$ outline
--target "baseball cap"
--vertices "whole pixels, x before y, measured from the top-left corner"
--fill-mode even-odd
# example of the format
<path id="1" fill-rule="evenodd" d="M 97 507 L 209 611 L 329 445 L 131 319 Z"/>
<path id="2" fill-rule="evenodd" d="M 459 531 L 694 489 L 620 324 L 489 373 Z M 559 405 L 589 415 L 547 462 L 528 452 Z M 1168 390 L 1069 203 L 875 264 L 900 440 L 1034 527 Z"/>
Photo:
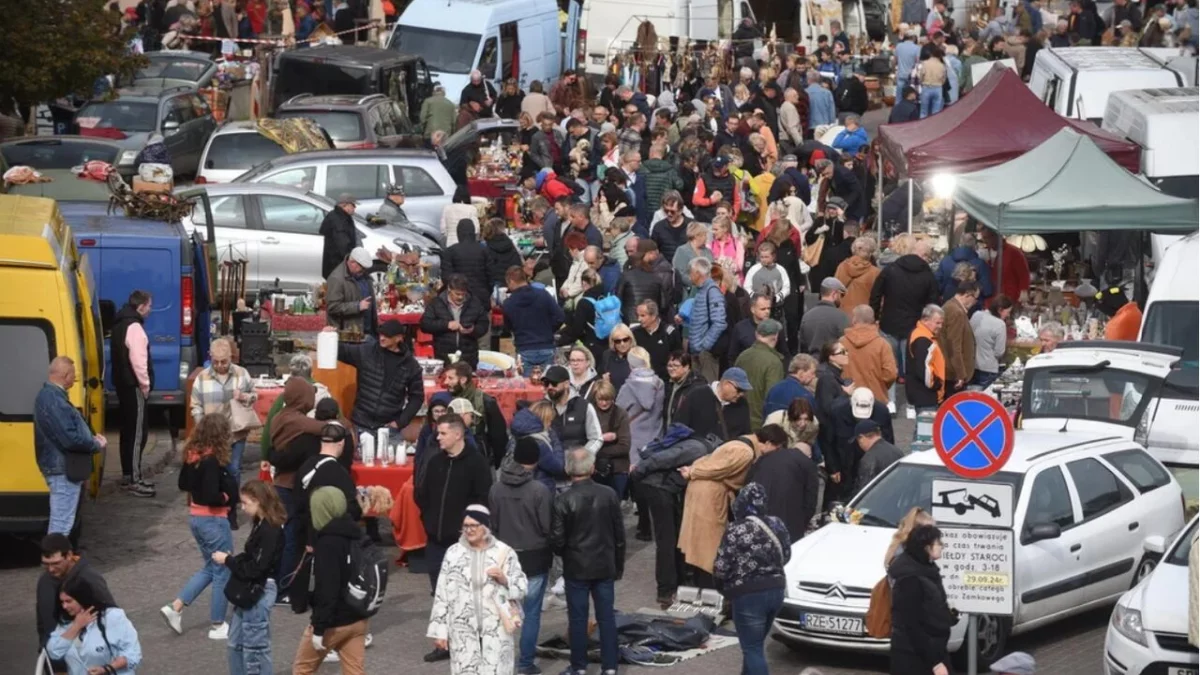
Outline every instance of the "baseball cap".
<path id="1" fill-rule="evenodd" d="M 865 387 L 858 387 L 851 393 L 851 406 L 853 417 L 856 419 L 865 420 L 870 418 L 874 408 L 875 398 L 871 390 Z"/>
<path id="2" fill-rule="evenodd" d="M 337 204 L 350 204 L 357 205 L 357 200 L 352 194 L 348 193 L 340 193 L 337 199 Z"/>
<path id="3" fill-rule="evenodd" d="M 397 319 L 390 319 L 380 324 L 378 331 L 380 336 L 392 338 L 401 335 L 404 331 L 404 326 Z"/>
<path id="4" fill-rule="evenodd" d="M 839 197 L 832 197 L 827 200 L 826 205 L 827 208 L 833 206 L 842 210 L 845 210 L 848 206 L 846 201 Z"/>
<path id="5" fill-rule="evenodd" d="M 366 249 L 361 247 L 357 247 L 352 250 L 348 258 L 364 268 L 370 268 L 373 264 L 373 259 Z"/>
<path id="6" fill-rule="evenodd" d="M 723 168 L 729 165 L 728 158 L 723 156 L 719 156 L 712 161 L 712 166 L 718 168 Z"/>
<path id="7" fill-rule="evenodd" d="M 821 284 L 821 291 L 823 292 L 834 291 L 845 292 L 848 290 L 843 283 L 835 277 L 826 277 Z"/>
<path id="8" fill-rule="evenodd" d="M 1023 652 L 1014 652 L 991 664 L 990 669 L 994 672 L 1006 675 L 1034 675 L 1036 663 L 1032 656 Z"/>
<path id="9" fill-rule="evenodd" d="M 735 386 L 739 391 L 751 391 L 753 388 L 748 379 L 746 372 L 742 368 L 734 367 L 730 367 L 721 375 L 721 380 L 727 381 Z"/>
<path id="10" fill-rule="evenodd" d="M 767 337 L 779 334 L 783 326 L 778 321 L 768 318 L 759 323 L 756 328 L 756 334 L 760 336 Z"/>
<path id="11" fill-rule="evenodd" d="M 479 414 L 470 400 L 463 398 L 455 398 L 450 403 L 448 407 L 449 411 L 460 415 L 466 413 L 470 413 L 478 416 Z"/>
<path id="12" fill-rule="evenodd" d="M 556 385 L 569 380 L 569 374 L 565 367 L 556 365 L 548 368 L 542 376 L 542 381 L 547 384 Z"/>
<path id="13" fill-rule="evenodd" d="M 798 163 L 798 159 L 797 155 L 793 154 L 788 154 L 783 156 L 780 160 L 783 163 Z"/>
<path id="14" fill-rule="evenodd" d="M 864 420 L 857 423 L 854 428 L 854 437 L 856 438 L 870 434 L 876 434 L 881 432 L 881 428 L 878 423 L 871 420 Z"/>
<path id="15" fill-rule="evenodd" d="M 321 441 L 334 443 L 343 441 L 348 434 L 347 430 L 340 424 L 335 423 L 326 424 L 322 429 L 321 436 Z"/>

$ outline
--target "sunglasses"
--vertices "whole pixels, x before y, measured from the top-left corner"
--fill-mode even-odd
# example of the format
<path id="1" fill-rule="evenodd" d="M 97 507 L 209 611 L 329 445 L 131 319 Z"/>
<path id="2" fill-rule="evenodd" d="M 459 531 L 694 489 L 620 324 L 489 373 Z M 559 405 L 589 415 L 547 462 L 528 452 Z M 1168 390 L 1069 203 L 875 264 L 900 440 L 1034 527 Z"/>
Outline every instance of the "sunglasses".
<path id="1" fill-rule="evenodd" d="M 841 350 L 832 352 L 830 356 L 837 356 L 846 355 L 847 351 L 843 349 Z"/>
<path id="2" fill-rule="evenodd" d="M 632 342 L 632 338 L 626 337 L 624 338 L 614 338 L 613 340 L 614 344 L 620 344 Z"/>

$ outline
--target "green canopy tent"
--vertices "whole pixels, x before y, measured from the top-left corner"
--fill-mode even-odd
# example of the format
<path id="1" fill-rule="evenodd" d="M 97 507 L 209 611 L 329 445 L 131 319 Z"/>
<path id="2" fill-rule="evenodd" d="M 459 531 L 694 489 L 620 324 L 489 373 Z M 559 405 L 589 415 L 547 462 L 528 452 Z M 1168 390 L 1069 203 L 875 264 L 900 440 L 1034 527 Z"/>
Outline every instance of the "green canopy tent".
<path id="1" fill-rule="evenodd" d="M 1010 234 L 1076 232 L 1085 230 L 1118 231 L 1192 232 L 1200 226 L 1200 201 L 1166 195 L 1138 176 L 1130 173 L 1110 159 L 1091 139 L 1070 128 L 1064 128 L 1027 153 L 1006 163 L 958 176 L 954 188 L 954 200 L 958 206 L 1003 237 Z M 1001 266 L 1004 247 L 999 246 L 997 265 Z"/>

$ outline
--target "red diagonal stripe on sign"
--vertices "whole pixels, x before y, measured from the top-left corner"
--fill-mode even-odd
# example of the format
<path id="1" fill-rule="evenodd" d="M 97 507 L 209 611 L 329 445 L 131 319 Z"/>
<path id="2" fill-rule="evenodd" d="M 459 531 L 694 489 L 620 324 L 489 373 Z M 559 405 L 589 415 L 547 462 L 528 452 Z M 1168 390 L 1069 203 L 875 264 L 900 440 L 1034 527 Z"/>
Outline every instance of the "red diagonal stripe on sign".
<path id="1" fill-rule="evenodd" d="M 980 435 L 993 421 L 999 417 L 999 412 L 993 410 L 981 423 L 974 427 L 967 423 L 956 408 L 950 407 L 947 412 L 959 423 L 965 434 L 964 438 L 946 454 L 951 458 L 955 457 L 973 442 L 978 445 L 981 451 L 995 459 L 996 457 L 982 440 Z"/>

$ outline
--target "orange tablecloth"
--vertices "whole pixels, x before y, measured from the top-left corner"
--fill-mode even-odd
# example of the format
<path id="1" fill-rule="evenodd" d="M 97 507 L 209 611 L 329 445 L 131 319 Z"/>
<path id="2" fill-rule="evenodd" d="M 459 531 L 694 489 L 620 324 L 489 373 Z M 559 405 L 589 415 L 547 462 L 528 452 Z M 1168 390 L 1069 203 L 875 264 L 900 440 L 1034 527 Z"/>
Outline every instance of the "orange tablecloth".
<path id="1" fill-rule="evenodd" d="M 398 547 L 403 551 L 410 551 L 423 548 L 427 542 L 420 516 L 420 512 L 414 500 L 413 473 L 413 463 L 383 467 L 379 465 L 369 466 L 356 462 L 352 467 L 352 476 L 356 486 L 380 485 L 388 488 L 394 498 L 394 505 L 388 516 L 392 523 L 394 538 Z"/>

